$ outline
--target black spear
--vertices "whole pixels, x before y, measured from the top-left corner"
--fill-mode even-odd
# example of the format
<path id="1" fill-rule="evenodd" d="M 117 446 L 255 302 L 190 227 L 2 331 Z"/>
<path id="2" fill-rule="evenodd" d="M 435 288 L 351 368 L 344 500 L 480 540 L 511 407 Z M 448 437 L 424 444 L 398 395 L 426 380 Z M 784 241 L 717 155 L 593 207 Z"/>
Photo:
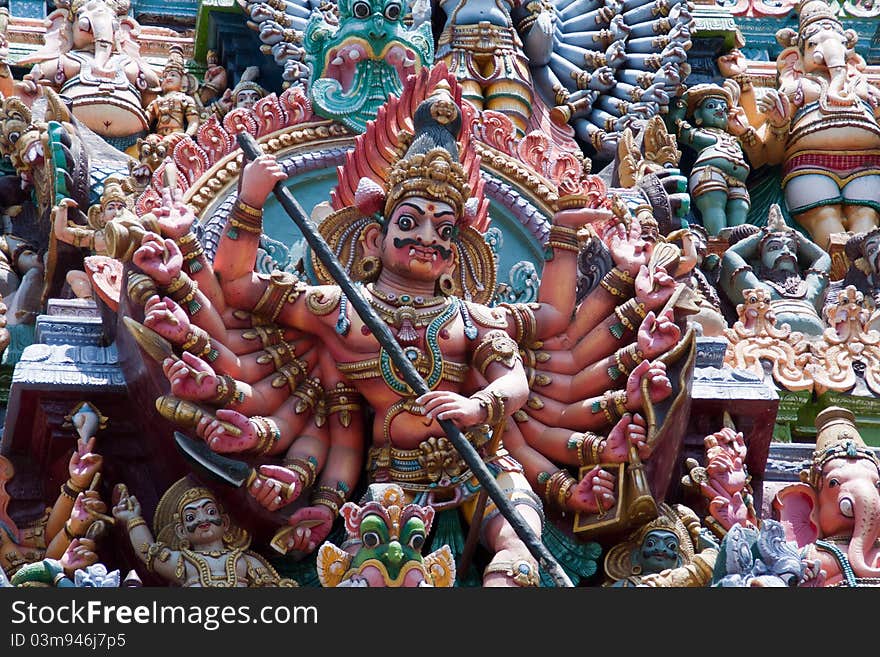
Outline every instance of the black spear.
<path id="1" fill-rule="evenodd" d="M 317 257 L 328 270 L 358 314 L 389 355 L 393 363 L 411 389 L 419 396 L 430 391 L 424 380 L 404 353 L 386 325 L 363 297 L 301 206 L 282 182 L 277 182 L 272 190 L 281 205 L 300 230 Z M 572 582 L 537 535 L 531 529 L 503 493 L 478 453 L 451 420 L 437 420 L 441 427 L 502 514 L 542 568 L 553 580 L 556 585 L 562 587 L 573 587 Z M 247 159 L 253 160 L 263 154 L 256 141 L 248 132 L 239 132 L 236 138 Z"/>

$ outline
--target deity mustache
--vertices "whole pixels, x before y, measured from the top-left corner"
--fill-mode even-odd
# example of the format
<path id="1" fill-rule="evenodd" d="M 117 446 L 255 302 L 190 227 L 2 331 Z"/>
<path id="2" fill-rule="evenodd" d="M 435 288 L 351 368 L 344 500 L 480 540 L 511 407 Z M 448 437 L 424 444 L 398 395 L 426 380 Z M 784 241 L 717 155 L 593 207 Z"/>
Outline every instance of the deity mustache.
<path id="1" fill-rule="evenodd" d="M 452 250 L 446 248 L 441 245 L 437 244 L 426 245 L 412 238 L 403 238 L 403 239 L 395 237 L 393 241 L 395 248 L 401 248 L 410 245 L 420 248 L 427 249 L 432 249 L 438 252 L 444 260 L 450 260 L 452 257 Z"/>
<path id="2" fill-rule="evenodd" d="M 186 528 L 187 532 L 191 533 L 195 531 L 198 526 L 205 520 L 199 520 L 201 521 L 196 521 L 185 523 Z M 222 518 L 208 518 L 207 521 L 217 526 L 222 526 Z"/>

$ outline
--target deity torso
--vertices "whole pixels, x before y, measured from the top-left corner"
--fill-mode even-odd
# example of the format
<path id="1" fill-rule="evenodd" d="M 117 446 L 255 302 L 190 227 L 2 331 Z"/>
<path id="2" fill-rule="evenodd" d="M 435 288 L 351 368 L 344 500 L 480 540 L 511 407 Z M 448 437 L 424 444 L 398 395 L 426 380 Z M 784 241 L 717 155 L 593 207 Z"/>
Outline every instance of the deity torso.
<path id="1" fill-rule="evenodd" d="M 61 85 L 60 93 L 72 100 L 74 115 L 91 129 L 101 135 L 114 137 L 132 135 L 146 130 L 148 126 L 145 114 L 141 106 L 141 94 L 138 88 L 131 80 L 132 67 L 136 66 L 128 56 L 121 54 L 113 54 L 109 62 L 113 72 L 105 75 L 94 69 L 94 56 L 91 52 L 69 51 L 62 59 L 55 81 Z"/>
<path id="2" fill-rule="evenodd" d="M 153 100 L 148 108 L 148 113 L 156 122 L 155 133 L 163 137 L 178 132 L 185 132 L 187 127 L 187 115 L 195 110 L 195 104 L 191 97 L 180 91 L 174 91 L 160 96 Z"/>
<path id="3" fill-rule="evenodd" d="M 715 144 L 706 147 L 699 152 L 694 167 L 705 166 L 712 166 L 719 169 L 741 181 L 745 181 L 750 169 L 746 163 L 740 146 L 736 137 L 720 129 L 714 128 L 700 128 L 704 132 L 710 134 L 716 139 Z"/>
<path id="4" fill-rule="evenodd" d="M 795 109 L 786 146 L 786 156 L 790 156 L 798 152 L 813 149 L 842 151 L 847 150 L 860 150 L 880 148 L 880 129 L 872 109 L 865 99 L 859 95 L 854 95 L 852 104 L 847 106 L 829 106 L 824 109 L 821 100 L 821 87 L 814 81 L 801 79 L 793 96 Z"/>
<path id="5" fill-rule="evenodd" d="M 474 25 L 486 22 L 498 27 L 512 27 L 510 11 L 516 2 L 511 1 L 486 0 L 446 0 L 440 4 L 447 16 L 446 30 L 453 25 Z"/>

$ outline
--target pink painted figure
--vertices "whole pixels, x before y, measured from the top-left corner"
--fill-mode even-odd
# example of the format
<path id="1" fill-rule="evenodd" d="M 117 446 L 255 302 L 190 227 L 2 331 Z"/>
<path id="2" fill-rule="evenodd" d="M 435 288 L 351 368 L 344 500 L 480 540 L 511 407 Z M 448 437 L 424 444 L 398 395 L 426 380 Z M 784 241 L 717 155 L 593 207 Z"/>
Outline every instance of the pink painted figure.
<path id="1" fill-rule="evenodd" d="M 487 306 L 494 289 L 494 261 L 481 233 L 489 223 L 476 158 L 454 80 L 435 76 L 412 120 L 413 139 L 404 156 L 389 160 L 386 181 L 360 178 L 356 185 L 343 174 L 333 198 L 335 212 L 323 220 L 320 230 L 363 286 L 363 293 L 429 384 L 431 392 L 416 398 L 388 361 L 388 356 L 317 262 L 313 264 L 323 285 L 309 286 L 290 274 L 258 275 L 252 270 L 262 227 L 262 207 L 274 184 L 287 176 L 272 156 L 263 156 L 244 166 L 237 203 L 231 212 L 212 266 L 187 230 L 194 217 L 171 191 L 159 220 L 166 238 L 148 234 L 133 260 L 167 294 L 147 301 L 145 324 L 185 350 L 182 360 L 163 363 L 174 397 L 219 406 L 215 417 L 205 415 L 195 429 L 215 451 L 281 456 L 283 465 L 264 465 L 249 491 L 268 510 L 278 510 L 309 490 L 309 504 L 293 513 L 278 545 L 285 550 L 312 551 L 326 537 L 337 514 L 365 468 L 370 482 L 400 484 L 408 501 L 438 509 L 459 508 L 468 522 L 481 522 L 480 537 L 494 556 L 483 574 L 486 586 L 537 585 L 537 565 L 492 502 L 476 510 L 478 483 L 435 421 L 449 419 L 462 429 L 528 523 L 540 534 L 543 502 L 565 509 L 595 512 L 615 503 L 614 476 L 597 467 L 579 483 L 564 466 L 579 464 L 587 429 L 610 429 L 607 440 L 595 435 L 595 451 L 607 462 L 624 462 L 632 447 L 647 458 L 642 404 L 667 398 L 671 390 L 663 362 L 652 361 L 681 340 L 671 310 L 660 312 L 676 285 L 662 268 L 649 267 L 650 245 L 640 239 L 636 221 L 630 230 L 614 226 L 610 211 L 583 207 L 556 212 L 538 303 Z M 576 229 L 588 223 L 613 225 L 607 237 L 617 268 L 575 311 Z M 399 130 L 373 124 L 361 138 L 347 166 L 351 172 L 376 154 L 363 144 Z M 362 462 L 367 406 L 372 410 L 372 444 Z M 391 100 L 385 121 L 395 120 L 398 100 Z M 542 353 L 525 368 L 521 353 L 530 357 Z"/>

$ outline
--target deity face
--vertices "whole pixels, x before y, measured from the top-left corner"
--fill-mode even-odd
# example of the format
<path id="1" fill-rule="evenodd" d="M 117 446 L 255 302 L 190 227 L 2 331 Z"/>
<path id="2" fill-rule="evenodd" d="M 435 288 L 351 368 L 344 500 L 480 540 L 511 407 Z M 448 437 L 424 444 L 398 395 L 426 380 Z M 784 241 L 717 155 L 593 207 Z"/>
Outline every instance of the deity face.
<path id="1" fill-rule="evenodd" d="M 240 91 L 236 95 L 236 108 L 251 109 L 260 99 L 260 94 L 255 90 L 245 89 Z"/>
<path id="2" fill-rule="evenodd" d="M 423 561 L 421 550 L 425 542 L 426 532 L 424 521 L 416 517 L 409 518 L 400 531 L 400 535 L 396 536 L 384 518 L 377 514 L 369 514 L 363 520 L 359 529 L 362 546 L 352 561 L 352 568 L 361 570 L 361 575 L 370 580 L 377 580 L 370 585 L 377 586 L 387 586 L 380 568 L 370 568 L 366 563 L 374 559 L 384 565 L 389 581 L 397 580 L 403 566 L 407 564 L 419 564 Z"/>
<path id="3" fill-rule="evenodd" d="M 723 98 L 715 97 L 710 97 L 703 100 L 694 111 L 694 119 L 697 124 L 706 127 L 711 127 L 726 130 L 728 125 L 728 107 L 727 103 Z"/>
<path id="4" fill-rule="evenodd" d="M 763 267 L 767 270 L 776 270 L 797 273 L 798 269 L 797 254 L 797 243 L 795 237 L 785 234 L 773 234 L 764 242 L 761 251 L 761 260 Z"/>
<path id="5" fill-rule="evenodd" d="M 658 573 L 664 570 L 679 567 L 680 561 L 679 548 L 680 544 L 678 536 L 673 531 L 657 529 L 649 532 L 645 537 L 635 557 L 634 561 L 640 565 L 642 574 Z"/>
<path id="6" fill-rule="evenodd" d="M 869 266 L 873 274 L 880 274 L 880 233 L 876 233 L 865 239 L 862 245 L 862 253 L 865 260 Z"/>
<path id="7" fill-rule="evenodd" d="M 121 215 L 126 209 L 125 204 L 121 201 L 114 200 L 107 203 L 104 207 L 103 216 L 106 221 L 110 221 L 112 219 Z"/>
<path id="8" fill-rule="evenodd" d="M 173 69 L 168 69 L 163 74 L 161 84 L 163 92 L 167 93 L 181 90 L 183 86 L 183 77 L 180 71 Z"/>
<path id="9" fill-rule="evenodd" d="M 226 530 L 227 522 L 216 501 L 212 498 L 204 497 L 187 504 L 181 514 L 180 525 L 183 531 L 182 537 L 188 539 L 191 545 L 196 546 L 210 544 L 221 540 Z"/>
<path id="10" fill-rule="evenodd" d="M 455 214 L 451 205 L 428 199 L 411 197 L 403 200 L 395 207 L 388 221 L 382 244 L 382 267 L 404 277 L 422 281 L 435 281 L 453 266 L 452 240 L 455 234 Z"/>

